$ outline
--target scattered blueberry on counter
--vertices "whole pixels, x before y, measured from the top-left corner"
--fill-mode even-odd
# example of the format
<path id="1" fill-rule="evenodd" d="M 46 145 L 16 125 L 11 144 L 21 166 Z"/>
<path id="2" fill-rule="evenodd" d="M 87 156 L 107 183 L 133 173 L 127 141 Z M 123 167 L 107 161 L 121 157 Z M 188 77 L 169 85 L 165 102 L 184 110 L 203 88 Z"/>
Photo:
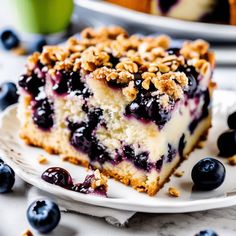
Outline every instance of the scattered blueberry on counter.
<path id="1" fill-rule="evenodd" d="M 194 236 L 218 236 L 218 234 L 212 230 L 204 230 L 202 231 L 201 231 L 197 234 Z"/>
<path id="2" fill-rule="evenodd" d="M 224 182 L 225 176 L 225 168 L 223 164 L 219 161 L 213 158 L 205 158 L 201 160 L 193 167 L 191 175 L 196 188 L 200 190 L 212 190 L 217 188 Z"/>
<path id="3" fill-rule="evenodd" d="M 15 174 L 12 168 L 6 164 L 0 159 L 0 193 L 5 193 L 10 192 L 15 182 Z"/>
<path id="4" fill-rule="evenodd" d="M 217 141 L 217 145 L 220 152 L 220 154 L 218 155 L 225 157 L 230 157 L 236 154 L 236 130 L 230 130 L 226 131 L 220 135 Z"/>
<path id="5" fill-rule="evenodd" d="M 16 34 L 16 33 L 9 29 L 5 29 L 7 30 L 3 30 L 0 34 L 0 42 L 3 48 L 7 50 L 10 50 L 19 46 L 20 42 L 19 38 L 18 37 Z"/>
<path id="6" fill-rule="evenodd" d="M 39 200 L 34 202 L 29 206 L 29 207 L 27 211 L 27 218 L 30 224 L 33 228 L 41 233 L 45 234 L 50 232 L 54 229 L 55 229 L 59 222 L 60 221 L 61 215 L 59 208 L 56 203 L 53 202 L 49 200 Z"/>
<path id="7" fill-rule="evenodd" d="M 32 47 L 32 51 L 35 51 L 42 52 L 44 46 L 47 45 L 47 42 L 45 38 L 43 37 L 39 38 L 38 41 L 37 39 L 35 43 L 33 43 Z"/>
<path id="8" fill-rule="evenodd" d="M 235 129 L 236 131 L 236 111 L 234 112 L 228 116 L 227 123 L 230 129 Z"/>
<path id="9" fill-rule="evenodd" d="M 0 85 L 0 111 L 2 111 L 9 106 L 13 104 L 17 103 L 18 99 L 17 88 L 15 84 L 11 82 L 6 82 Z"/>

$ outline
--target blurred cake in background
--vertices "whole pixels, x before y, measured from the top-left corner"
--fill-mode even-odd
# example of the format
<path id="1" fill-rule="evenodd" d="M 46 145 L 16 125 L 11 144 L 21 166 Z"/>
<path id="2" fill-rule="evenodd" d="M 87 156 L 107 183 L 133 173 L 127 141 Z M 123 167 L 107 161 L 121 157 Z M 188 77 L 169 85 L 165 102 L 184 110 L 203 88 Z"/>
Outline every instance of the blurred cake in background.
<path id="1" fill-rule="evenodd" d="M 204 21 L 218 23 L 228 23 L 236 25 L 236 0 L 142 0 L 138 1 L 130 0 L 105 0 L 108 2 L 112 3 L 138 11 L 148 13 L 170 17 L 178 19 L 194 21 Z"/>

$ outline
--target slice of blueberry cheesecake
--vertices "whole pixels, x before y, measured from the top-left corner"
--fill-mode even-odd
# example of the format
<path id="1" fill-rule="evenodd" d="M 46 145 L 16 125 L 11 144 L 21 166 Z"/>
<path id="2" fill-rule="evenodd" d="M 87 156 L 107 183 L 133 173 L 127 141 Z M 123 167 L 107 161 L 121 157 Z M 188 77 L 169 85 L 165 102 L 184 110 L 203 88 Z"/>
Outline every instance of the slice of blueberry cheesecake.
<path id="1" fill-rule="evenodd" d="M 206 135 L 211 125 L 211 101 L 214 84 L 211 80 L 214 64 L 214 55 L 208 51 L 209 44 L 202 40 L 190 41 L 185 42 L 181 48 L 170 48 L 170 40 L 167 36 L 151 37 L 129 36 L 125 30 L 119 27 L 109 27 L 95 30 L 90 28 L 83 31 L 80 39 L 70 38 L 64 46 L 45 46 L 42 53 L 35 53 L 29 57 L 25 72 L 19 80 L 20 94 L 20 101 L 18 113 L 21 124 L 20 135 L 28 144 L 44 148 L 49 152 L 60 154 L 62 158 L 81 165 L 99 169 L 105 174 L 150 195 L 155 195 L 167 180 L 174 170 L 194 148 L 202 137 Z"/>

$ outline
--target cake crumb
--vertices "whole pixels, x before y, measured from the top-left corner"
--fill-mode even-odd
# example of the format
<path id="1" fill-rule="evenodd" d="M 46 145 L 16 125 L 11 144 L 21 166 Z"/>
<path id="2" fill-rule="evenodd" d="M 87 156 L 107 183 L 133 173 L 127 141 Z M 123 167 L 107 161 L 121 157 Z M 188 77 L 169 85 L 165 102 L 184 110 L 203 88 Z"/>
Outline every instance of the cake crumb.
<path id="1" fill-rule="evenodd" d="M 204 140 L 200 141 L 199 141 L 197 145 L 197 148 L 201 149 L 205 147 L 206 143 L 206 141 Z"/>
<path id="2" fill-rule="evenodd" d="M 22 235 L 23 236 L 33 236 L 33 233 L 28 229 L 24 231 Z"/>
<path id="3" fill-rule="evenodd" d="M 19 56 L 23 55 L 27 55 L 25 54 L 27 53 L 25 48 L 21 46 L 20 46 L 18 47 L 17 47 L 11 50 L 12 53 Z"/>
<path id="4" fill-rule="evenodd" d="M 179 197 L 180 195 L 180 191 L 177 189 L 173 187 L 169 187 L 168 192 L 169 195 L 173 197 Z"/>
<path id="5" fill-rule="evenodd" d="M 174 174 L 175 177 L 182 177 L 184 173 L 184 171 L 176 171 Z"/>
<path id="6" fill-rule="evenodd" d="M 48 163 L 48 161 L 46 157 L 42 155 L 41 154 L 38 158 L 38 163 L 43 165 Z"/>
<path id="7" fill-rule="evenodd" d="M 228 163 L 233 166 L 235 166 L 236 164 L 236 155 L 233 156 L 228 159 Z"/>

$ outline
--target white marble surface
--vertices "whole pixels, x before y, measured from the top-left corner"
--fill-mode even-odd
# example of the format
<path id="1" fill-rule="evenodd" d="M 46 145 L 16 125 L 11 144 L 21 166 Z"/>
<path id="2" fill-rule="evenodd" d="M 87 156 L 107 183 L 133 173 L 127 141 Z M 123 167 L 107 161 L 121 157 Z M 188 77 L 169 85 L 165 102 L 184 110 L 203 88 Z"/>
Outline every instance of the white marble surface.
<path id="1" fill-rule="evenodd" d="M 236 206 L 230 208 L 215 210 L 194 213 L 180 214 L 149 214 L 137 213 L 129 222 L 126 228 L 119 228 L 109 225 L 102 219 L 92 217 L 80 214 L 62 213 L 62 218 L 59 226 L 51 235 L 60 236 L 99 235 L 110 235 L 114 236 L 123 235 L 138 235 L 179 236 L 192 236 L 201 230 L 206 229 L 213 229 L 221 236 L 236 236 Z M 27 199 L 27 185 L 17 178 L 17 182 L 12 193 L 0 195 L 0 236 L 16 236 L 20 235 L 26 229 L 30 227 L 26 219 Z M 22 69 L 25 59 L 0 52 L 0 81 L 9 80 L 15 81 Z M 216 70 L 215 79 L 218 83 L 220 88 L 232 89 L 236 89 L 236 68 L 232 66 L 230 67 L 220 67 Z M 5 15 L 3 5 L 7 1 L 0 0 L 0 26 L 6 24 L 8 19 Z M 34 235 L 38 235 L 36 232 Z"/>

